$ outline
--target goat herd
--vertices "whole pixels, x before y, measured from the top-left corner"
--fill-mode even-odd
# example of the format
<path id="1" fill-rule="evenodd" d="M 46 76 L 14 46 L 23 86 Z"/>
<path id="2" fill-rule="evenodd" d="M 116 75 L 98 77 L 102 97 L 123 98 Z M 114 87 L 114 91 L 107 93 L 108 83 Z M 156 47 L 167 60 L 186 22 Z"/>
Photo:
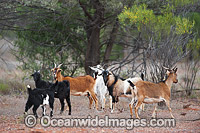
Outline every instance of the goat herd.
<path id="1" fill-rule="evenodd" d="M 111 110 L 111 114 L 115 108 L 115 104 L 119 101 L 119 97 L 131 97 L 132 99 L 129 104 L 131 116 L 133 119 L 133 114 L 132 107 L 134 103 L 134 107 L 136 118 L 141 119 L 138 115 L 138 109 L 141 108 L 144 110 L 144 103 L 157 103 L 163 101 L 165 101 L 170 113 L 171 117 L 174 118 L 170 107 L 170 94 L 172 83 L 178 83 L 177 76 L 177 68 L 175 67 L 171 69 L 164 67 L 167 71 L 167 77 L 165 80 L 158 83 L 154 83 L 143 80 L 144 75 L 141 75 L 141 77 L 137 77 L 125 79 L 120 78 L 109 71 L 104 69 L 99 65 L 90 67 L 94 72 L 94 77 L 88 75 L 76 77 L 62 76 L 60 67 L 62 65 L 56 66 L 51 70 L 54 75 L 55 83 L 52 83 L 42 80 L 39 71 L 37 71 L 32 75 L 35 82 L 36 89 L 31 89 L 30 85 L 27 85 L 27 88 L 29 96 L 25 106 L 25 115 L 27 112 L 33 105 L 33 112 L 37 119 L 37 108 L 42 105 L 43 111 L 44 116 L 46 110 L 45 105 L 49 105 L 51 109 L 50 115 L 52 118 L 53 114 L 54 102 L 54 98 L 59 98 L 61 105 L 61 109 L 60 113 L 64 112 L 64 100 L 66 99 L 69 109 L 69 115 L 71 115 L 71 108 L 70 95 L 79 96 L 84 96 L 82 95 L 88 96 L 89 100 L 89 108 L 91 109 L 93 101 L 94 99 L 96 109 L 98 110 L 98 105 L 97 94 L 100 98 L 102 110 L 105 108 L 106 96 L 108 94 L 110 95 L 109 99 L 109 103 Z M 157 109 L 157 104 L 154 104 L 154 109 L 151 117 L 155 117 Z"/>

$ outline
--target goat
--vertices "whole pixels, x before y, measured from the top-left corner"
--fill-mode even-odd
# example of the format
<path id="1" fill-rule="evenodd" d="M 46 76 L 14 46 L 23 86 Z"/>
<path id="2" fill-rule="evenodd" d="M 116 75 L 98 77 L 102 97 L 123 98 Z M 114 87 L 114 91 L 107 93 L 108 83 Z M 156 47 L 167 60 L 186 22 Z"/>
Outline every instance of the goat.
<path id="1" fill-rule="evenodd" d="M 58 65 L 60 66 L 53 69 L 51 70 L 54 72 L 54 76 L 55 80 L 61 81 L 66 80 L 68 80 L 70 83 L 70 93 L 75 96 L 79 96 L 88 95 L 88 94 L 92 96 L 88 96 L 90 102 L 89 107 L 91 109 L 93 101 L 94 100 L 97 111 L 98 109 L 98 101 L 94 91 L 95 80 L 93 77 L 89 76 L 90 75 L 76 77 L 74 78 L 67 76 L 64 77 L 61 73 L 62 69 L 58 68 L 62 65 Z"/>
<path id="2" fill-rule="evenodd" d="M 112 72 L 106 70 L 102 72 L 102 74 L 104 81 L 105 85 L 108 87 L 109 95 L 112 96 L 112 107 L 111 114 L 114 111 L 115 105 L 118 101 L 119 99 L 117 98 L 122 97 L 130 97 L 132 96 L 131 93 L 130 83 L 129 82 L 135 83 L 139 81 L 143 81 L 142 80 L 140 77 L 130 78 L 125 80 L 121 79 L 117 76 L 112 73 Z"/>
<path id="3" fill-rule="evenodd" d="M 64 100 L 65 98 L 69 108 L 69 112 L 68 115 L 71 115 L 71 108 L 70 93 L 70 85 L 69 81 L 65 80 L 61 81 L 63 82 L 58 82 L 57 86 L 56 87 L 57 92 L 56 90 L 55 95 L 54 97 L 59 99 L 59 100 L 61 104 L 61 109 L 60 114 L 62 114 L 64 110 L 64 104 L 65 106 Z"/>
<path id="4" fill-rule="evenodd" d="M 133 118 L 132 106 L 135 100 L 135 95 L 137 98 L 137 102 L 135 106 L 135 112 L 136 118 L 140 119 L 140 117 L 138 115 L 138 107 L 143 103 L 157 103 L 163 101 L 165 101 L 170 113 L 172 118 L 174 118 L 174 115 L 173 117 L 172 112 L 170 106 L 170 96 L 172 83 L 176 83 L 178 82 L 177 75 L 176 73 L 178 68 L 174 67 L 172 70 L 168 68 L 164 67 L 167 71 L 167 76 L 168 76 L 166 80 L 158 83 L 154 83 L 146 81 L 138 81 L 137 83 L 133 83 L 132 88 L 133 86 L 132 92 L 133 90 L 132 96 L 132 100 L 129 105 L 130 109 L 131 117 Z M 157 104 L 155 104 L 154 109 L 152 115 L 153 119 L 155 116 L 156 111 L 157 113 Z"/>
<path id="5" fill-rule="evenodd" d="M 31 75 L 33 78 L 34 79 L 36 88 L 49 88 L 51 85 L 51 83 L 43 80 L 42 81 L 40 71 L 37 71 L 35 72 Z"/>
<path id="6" fill-rule="evenodd" d="M 100 65 L 96 65 L 98 66 L 89 67 L 94 71 L 94 76 L 96 79 L 96 81 L 94 89 L 95 94 L 96 94 L 100 96 L 101 106 L 102 104 L 102 109 L 105 109 L 105 105 L 106 99 L 105 97 L 107 93 L 108 95 L 108 90 L 106 85 L 105 84 L 102 76 L 101 75 L 104 70 Z M 110 104 L 109 103 L 111 109 L 112 107 L 112 97 L 110 96 L 109 100 Z"/>
<path id="7" fill-rule="evenodd" d="M 66 99 L 69 109 L 69 115 L 71 115 L 71 109 L 70 94 L 70 85 L 68 81 L 63 81 L 63 83 L 61 82 L 59 82 L 57 86 L 55 87 L 57 87 L 57 91 L 55 93 L 55 98 L 58 98 L 61 104 L 61 109 L 60 114 L 62 114 L 64 109 L 64 99 Z M 39 71 L 36 71 L 35 73 L 30 76 L 33 76 L 35 83 L 36 88 L 45 89 L 49 88 L 52 84 L 52 83 L 42 80 L 41 79 L 41 75 Z"/>
<path id="8" fill-rule="evenodd" d="M 31 85 L 27 85 L 28 94 L 29 94 L 25 107 L 25 113 L 23 114 L 27 114 L 27 112 L 33 105 L 33 112 L 37 119 L 38 116 L 37 115 L 37 110 L 40 105 L 42 106 L 43 110 L 43 115 L 45 115 L 45 109 L 46 111 L 45 105 L 49 105 L 51 109 L 50 115 L 52 118 L 53 114 L 53 110 L 54 98 L 54 94 L 56 90 L 55 86 L 56 86 L 58 82 L 54 83 L 56 84 L 51 85 L 51 87 L 47 89 L 42 89 L 36 88 L 32 90 L 30 86 Z"/>

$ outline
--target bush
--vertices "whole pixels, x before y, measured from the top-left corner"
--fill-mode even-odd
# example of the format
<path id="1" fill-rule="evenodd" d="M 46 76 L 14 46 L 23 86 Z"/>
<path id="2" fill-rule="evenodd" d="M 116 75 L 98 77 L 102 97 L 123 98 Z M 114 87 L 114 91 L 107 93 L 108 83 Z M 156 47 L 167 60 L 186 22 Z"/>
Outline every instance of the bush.
<path id="1" fill-rule="evenodd" d="M 17 94 L 23 94 L 25 91 L 26 90 L 25 87 L 24 83 L 17 81 L 11 80 L 13 81 L 2 81 L 1 79 L 0 84 L 0 94 L 2 95 Z"/>
<path id="2" fill-rule="evenodd" d="M 6 95 L 10 93 L 10 89 L 8 85 L 3 83 L 0 83 L 0 94 Z"/>

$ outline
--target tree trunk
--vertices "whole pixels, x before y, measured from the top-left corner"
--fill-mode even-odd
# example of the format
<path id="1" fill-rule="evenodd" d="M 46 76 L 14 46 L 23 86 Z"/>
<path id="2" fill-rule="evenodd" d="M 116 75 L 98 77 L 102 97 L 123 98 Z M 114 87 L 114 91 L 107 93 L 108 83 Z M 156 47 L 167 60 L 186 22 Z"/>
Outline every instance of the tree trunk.
<path id="1" fill-rule="evenodd" d="M 99 48 L 100 42 L 100 28 L 96 27 L 90 27 L 91 29 L 91 31 L 86 34 L 90 34 L 88 36 L 88 40 L 86 53 L 85 60 L 85 70 L 87 74 L 92 75 L 93 71 L 89 68 L 89 66 L 93 66 L 99 64 L 100 62 L 100 46 Z"/>
<path id="2" fill-rule="evenodd" d="M 80 1 L 82 0 L 79 0 L 79 3 L 84 12 L 86 18 L 85 23 L 85 28 L 87 35 L 87 46 L 85 58 L 85 70 L 86 74 L 92 75 L 93 72 L 92 71 L 89 67 L 89 66 L 93 66 L 99 64 L 100 62 L 100 31 L 104 22 L 104 10 L 105 10 L 103 5 L 101 4 L 99 0 L 90 1 L 90 3 L 95 11 L 94 10 L 94 14 L 90 13 L 86 8 L 85 4 Z"/>
<path id="3" fill-rule="evenodd" d="M 107 44 L 106 49 L 104 56 L 104 60 L 103 60 L 106 65 L 109 61 L 109 57 L 110 57 L 114 42 L 116 38 L 119 26 L 119 23 L 117 18 L 116 20 L 112 30 L 110 34 L 110 38 Z"/>

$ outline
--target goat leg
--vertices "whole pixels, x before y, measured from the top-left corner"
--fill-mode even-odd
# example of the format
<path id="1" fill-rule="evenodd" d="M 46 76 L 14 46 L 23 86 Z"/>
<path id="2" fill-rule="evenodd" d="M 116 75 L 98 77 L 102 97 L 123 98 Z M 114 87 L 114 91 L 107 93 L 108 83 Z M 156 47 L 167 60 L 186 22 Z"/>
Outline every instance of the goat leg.
<path id="1" fill-rule="evenodd" d="M 138 109 L 142 103 L 142 102 L 138 100 L 138 101 L 135 107 L 135 112 L 136 118 L 140 119 L 140 117 L 138 115 Z"/>
<path id="2" fill-rule="evenodd" d="M 30 102 L 27 102 L 25 108 L 25 110 L 24 114 L 26 115 L 28 110 L 32 107 L 32 104 L 28 103 Z"/>
<path id="3" fill-rule="evenodd" d="M 53 107 L 54 109 L 52 102 L 50 105 L 51 110 L 50 113 L 50 117 L 54 116 L 53 115 Z"/>
<path id="4" fill-rule="evenodd" d="M 112 109 L 112 96 L 109 96 L 110 109 Z"/>
<path id="5" fill-rule="evenodd" d="M 90 93 L 92 97 L 92 101 L 93 99 L 95 103 L 96 110 L 98 110 L 98 101 L 96 96 L 94 92 L 92 90 Z"/>
<path id="6" fill-rule="evenodd" d="M 38 117 L 37 112 L 36 112 L 39 106 L 40 105 L 35 105 L 32 110 L 33 110 L 33 114 L 34 114 L 37 120 Z"/>
<path id="7" fill-rule="evenodd" d="M 101 107 L 103 111 L 105 109 L 105 105 L 106 101 L 105 95 L 102 95 L 101 97 L 101 101 L 102 107 Z"/>
<path id="8" fill-rule="evenodd" d="M 64 110 L 64 104 L 65 106 L 64 99 L 63 98 L 59 98 L 61 105 L 61 109 L 60 114 L 62 114 Z"/>
<path id="9" fill-rule="evenodd" d="M 92 107 L 93 100 L 91 96 L 89 95 L 88 94 L 89 104 L 89 109 L 93 108 Z"/>
<path id="10" fill-rule="evenodd" d="M 132 99 L 129 105 L 131 116 L 132 119 L 133 117 L 132 105 L 135 103 L 135 98 L 132 98 Z"/>
<path id="11" fill-rule="evenodd" d="M 69 95 L 66 99 L 69 109 L 69 111 L 68 115 L 71 115 L 71 104 Z"/>
<path id="12" fill-rule="evenodd" d="M 154 109 L 152 114 L 152 118 L 158 117 L 157 116 L 157 102 L 154 107 Z"/>
<path id="13" fill-rule="evenodd" d="M 45 105 L 42 106 L 43 112 L 43 116 L 47 115 L 46 114 L 46 109 Z"/>
<path id="14" fill-rule="evenodd" d="M 168 100 L 166 100 L 166 104 L 170 113 L 171 117 L 174 118 L 173 114 L 172 116 L 172 111 L 170 107 L 170 101 Z"/>

